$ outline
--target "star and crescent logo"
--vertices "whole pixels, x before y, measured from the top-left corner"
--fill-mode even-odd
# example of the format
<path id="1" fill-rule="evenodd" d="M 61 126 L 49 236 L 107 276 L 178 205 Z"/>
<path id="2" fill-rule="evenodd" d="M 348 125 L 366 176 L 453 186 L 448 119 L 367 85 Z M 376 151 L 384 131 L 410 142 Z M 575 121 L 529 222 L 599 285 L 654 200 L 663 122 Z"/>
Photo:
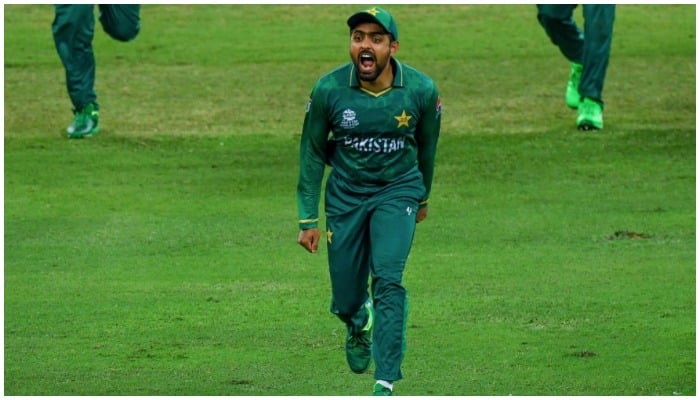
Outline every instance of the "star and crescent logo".
<path id="1" fill-rule="evenodd" d="M 380 12 L 375 8 L 377 7 L 374 7 L 371 9 L 366 10 L 366 12 L 374 16 L 375 16 Z"/>
<path id="2" fill-rule="evenodd" d="M 403 127 L 401 126 L 409 127 L 409 121 L 412 117 L 413 116 L 407 115 L 405 110 L 403 110 L 401 115 L 393 117 L 398 121 L 398 125 L 397 128 Z"/>

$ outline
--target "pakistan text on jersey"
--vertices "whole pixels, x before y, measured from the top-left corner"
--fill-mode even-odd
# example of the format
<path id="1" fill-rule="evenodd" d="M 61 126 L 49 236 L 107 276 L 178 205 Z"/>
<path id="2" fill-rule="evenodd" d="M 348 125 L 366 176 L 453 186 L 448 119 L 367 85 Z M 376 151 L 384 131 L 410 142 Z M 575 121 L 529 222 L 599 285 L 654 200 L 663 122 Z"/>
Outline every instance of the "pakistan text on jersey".
<path id="1" fill-rule="evenodd" d="M 346 137 L 344 141 L 345 146 L 350 147 L 358 151 L 363 152 L 388 153 L 392 153 L 401 150 L 405 148 L 405 138 L 368 138 Z"/>

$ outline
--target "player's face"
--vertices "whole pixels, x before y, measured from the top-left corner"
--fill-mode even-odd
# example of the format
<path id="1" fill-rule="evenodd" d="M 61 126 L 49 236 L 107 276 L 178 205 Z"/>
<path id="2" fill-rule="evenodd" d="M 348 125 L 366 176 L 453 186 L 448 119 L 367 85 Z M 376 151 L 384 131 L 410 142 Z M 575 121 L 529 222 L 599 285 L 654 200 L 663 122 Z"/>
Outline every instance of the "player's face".
<path id="1" fill-rule="evenodd" d="M 350 37 L 350 55 L 358 71 L 358 75 L 361 80 L 373 82 L 378 78 L 389 64 L 389 59 L 396 51 L 398 47 L 398 42 L 391 40 L 391 35 L 385 32 L 381 26 L 375 23 L 360 23 L 352 31 Z"/>

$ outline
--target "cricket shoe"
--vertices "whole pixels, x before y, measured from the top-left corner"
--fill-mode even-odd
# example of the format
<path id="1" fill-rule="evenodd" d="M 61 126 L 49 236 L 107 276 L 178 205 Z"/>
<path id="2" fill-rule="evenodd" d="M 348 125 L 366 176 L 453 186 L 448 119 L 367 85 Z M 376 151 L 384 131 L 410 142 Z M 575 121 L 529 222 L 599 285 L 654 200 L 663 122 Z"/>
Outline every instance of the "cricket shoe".
<path id="1" fill-rule="evenodd" d="M 394 394 L 393 393 L 392 389 L 388 388 L 377 382 L 374 386 L 373 389 L 373 396 L 391 396 Z"/>
<path id="2" fill-rule="evenodd" d="M 593 130 L 599 130 L 603 128 L 603 108 L 601 104 L 589 98 L 584 98 L 578 110 L 577 125 L 578 129 L 586 131 Z"/>
<path id="3" fill-rule="evenodd" d="M 583 69 L 583 65 L 576 63 L 572 63 L 569 78 L 566 89 L 565 98 L 566 104 L 569 108 L 576 109 L 579 107 L 581 101 L 580 96 L 578 89 Z"/>
<path id="4" fill-rule="evenodd" d="M 367 310 L 368 318 L 365 326 L 358 334 L 352 335 L 349 331 L 346 341 L 346 356 L 349 367 L 354 372 L 360 374 L 366 372 L 370 365 L 372 357 L 372 339 L 374 320 L 374 312 L 371 301 L 368 299 L 364 306 Z"/>
<path id="5" fill-rule="evenodd" d="M 74 121 L 68 126 L 66 130 L 68 138 L 75 139 L 79 139 L 93 136 L 99 132 L 99 113 L 94 103 L 91 103 L 79 110 L 74 110 Z"/>

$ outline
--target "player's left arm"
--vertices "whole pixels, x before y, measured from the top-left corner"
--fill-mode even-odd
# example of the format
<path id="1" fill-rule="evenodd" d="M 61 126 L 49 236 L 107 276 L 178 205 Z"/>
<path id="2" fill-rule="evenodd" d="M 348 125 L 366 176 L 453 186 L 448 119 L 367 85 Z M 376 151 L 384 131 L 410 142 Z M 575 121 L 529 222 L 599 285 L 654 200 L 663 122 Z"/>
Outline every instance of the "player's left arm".
<path id="1" fill-rule="evenodd" d="M 419 209 L 418 222 L 425 218 L 427 214 L 427 208 L 432 186 L 437 145 L 441 124 L 441 116 L 442 106 L 439 92 L 435 84 L 431 82 L 431 90 L 427 91 L 422 107 L 422 113 L 417 125 L 415 134 L 418 150 L 418 167 L 422 174 L 424 183 L 426 190 L 424 198 L 421 200 Z"/>

